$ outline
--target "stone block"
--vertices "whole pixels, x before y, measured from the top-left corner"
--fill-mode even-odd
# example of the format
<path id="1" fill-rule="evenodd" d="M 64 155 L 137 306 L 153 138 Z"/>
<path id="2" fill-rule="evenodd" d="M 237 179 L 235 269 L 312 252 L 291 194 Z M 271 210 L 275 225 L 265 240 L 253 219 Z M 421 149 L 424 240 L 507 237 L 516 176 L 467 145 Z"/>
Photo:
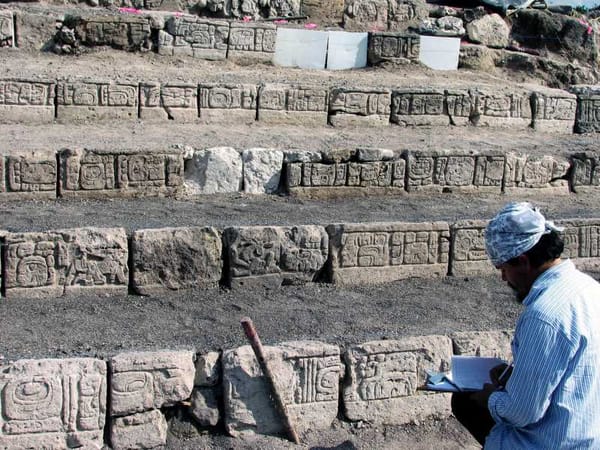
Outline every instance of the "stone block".
<path id="1" fill-rule="evenodd" d="M 460 332 L 454 333 L 450 336 L 453 343 L 454 354 L 459 355 L 487 357 L 496 357 L 508 361 L 512 361 L 512 355 L 511 344 L 514 333 L 512 330 L 501 330 L 497 331 L 482 331 Z"/>
<path id="2" fill-rule="evenodd" d="M 600 187 L 600 154 L 588 151 L 574 154 L 571 156 L 572 166 L 570 181 L 571 188 L 574 192 L 584 194 L 597 192 Z"/>
<path id="3" fill-rule="evenodd" d="M 450 237 L 449 226 L 446 222 L 414 223 L 400 223 L 396 222 L 376 223 L 360 224 L 334 224 L 327 227 L 330 242 L 331 276 L 332 282 L 338 284 L 368 284 L 391 281 L 413 277 L 438 277 L 447 275 Z"/>
<path id="4" fill-rule="evenodd" d="M 178 150 L 156 151 L 98 150 L 80 149 L 64 149 L 59 153 L 60 165 L 59 193 L 61 197 L 78 198 L 136 197 L 143 196 L 168 196 L 178 194 L 183 188 L 183 178 L 184 170 L 183 153 Z"/>
<path id="5" fill-rule="evenodd" d="M 278 1 L 268 0 L 264 1 L 252 0 L 241 3 L 234 0 L 208 0 L 193 6 L 194 11 L 203 16 L 212 16 L 221 17 L 239 20 L 246 16 L 259 20 L 264 17 L 265 18 L 284 17 L 297 16 L 301 14 L 300 6 L 301 0 L 284 0 Z M 157 2 L 157 0 L 145 0 Z"/>
<path id="6" fill-rule="evenodd" d="M 369 126 L 388 126 L 390 121 L 391 91 L 388 89 L 364 88 L 333 88 L 330 93 L 329 114 L 329 123 L 334 126 L 338 127 Z"/>
<path id="7" fill-rule="evenodd" d="M 389 31 L 394 31 L 405 32 L 410 29 L 417 28 L 418 24 L 429 15 L 429 9 L 425 0 L 389 0 L 388 19 L 388 27 Z"/>
<path id="8" fill-rule="evenodd" d="M 459 276 L 491 275 L 497 271 L 489 260 L 485 248 L 485 242 L 484 233 L 488 222 L 483 220 L 471 220 L 469 221 L 462 221 L 452 224 L 451 229 L 451 234 L 452 240 L 450 260 L 450 275 Z"/>
<path id="9" fill-rule="evenodd" d="M 504 48 L 508 46 L 509 42 L 510 27 L 500 15 L 496 14 L 487 14 L 482 17 L 472 21 L 467 24 L 466 29 L 469 40 L 472 42 L 494 48 Z"/>
<path id="10" fill-rule="evenodd" d="M 235 149 L 228 147 L 219 147 L 194 151 L 192 158 L 186 162 L 185 175 L 185 185 L 187 194 L 206 194 L 236 192 L 241 191 L 243 180 L 243 167 L 241 154 Z"/>
<path id="11" fill-rule="evenodd" d="M 388 0 L 345 0 L 343 20 L 344 28 L 347 31 L 388 31 Z"/>
<path id="12" fill-rule="evenodd" d="M 251 124 L 257 120 L 257 108 L 258 86 L 250 84 L 227 84 L 209 83 L 200 85 L 200 118 L 203 123 L 216 123 L 225 125 L 233 123 L 240 124 Z"/>
<path id="13" fill-rule="evenodd" d="M 111 448 L 115 450 L 142 449 L 149 449 L 166 445 L 168 425 L 166 419 L 160 411 L 156 410 L 146 412 L 138 413 L 124 417 L 112 418 L 111 423 L 110 432 Z"/>
<path id="14" fill-rule="evenodd" d="M 321 86 L 301 86 L 277 84 L 265 84 L 259 88 L 258 119 L 261 123 L 272 124 L 289 124 L 311 126 L 323 126 L 327 124 L 328 89 Z"/>
<path id="15" fill-rule="evenodd" d="M 0 79 L 0 123 L 6 123 L 10 124 L 21 123 L 37 124 L 46 123 L 53 123 L 55 115 L 55 82 L 46 80 L 10 79 Z"/>
<path id="16" fill-rule="evenodd" d="M 12 153 L 7 156 L 4 163 L 4 157 L 0 156 L 3 162 L 0 162 L 0 174 L 2 178 L 0 190 L 3 199 L 49 199 L 56 198 L 57 185 L 58 179 L 58 172 L 56 156 L 54 152 L 42 151 L 36 151 L 27 153 Z"/>
<path id="17" fill-rule="evenodd" d="M 463 151 L 445 151 L 441 150 L 432 152 L 408 151 L 407 156 L 407 191 L 412 192 L 420 191 L 429 192 L 485 192 L 500 193 L 502 186 L 505 161 L 503 156 L 499 154 L 479 154 L 475 152 Z"/>
<path id="18" fill-rule="evenodd" d="M 179 402 L 190 398 L 193 389 L 194 373 L 194 353 L 190 351 L 163 351 L 159 352 L 138 352 L 118 354 L 109 360 L 109 368 L 111 376 L 110 393 L 110 417 L 122 416 L 174 405 Z"/>
<path id="19" fill-rule="evenodd" d="M 370 162 L 387 161 L 391 160 L 398 159 L 395 152 L 393 150 L 380 148 L 358 148 L 356 151 L 356 157 L 357 161 L 362 162 Z"/>
<path id="20" fill-rule="evenodd" d="M 556 90 L 549 90 L 545 91 L 534 91 L 531 96 L 532 102 L 532 115 L 533 119 L 532 124 L 535 130 L 564 133 L 572 133 L 574 129 L 577 107 L 577 96 L 564 91 Z"/>
<path id="21" fill-rule="evenodd" d="M 221 20 L 208 20 L 189 15 L 180 15 L 168 18 L 165 25 L 166 31 L 161 30 L 159 34 L 158 47 L 158 53 L 164 55 L 180 55 L 191 56 L 196 58 L 212 60 L 222 60 L 226 58 L 227 50 L 227 44 L 229 37 L 229 22 Z"/>
<path id="22" fill-rule="evenodd" d="M 0 48 L 5 47 L 15 47 L 14 30 L 14 19 L 13 12 L 8 10 L 0 10 Z"/>
<path id="23" fill-rule="evenodd" d="M 391 100 L 391 112 L 390 121 L 401 126 L 446 126 L 450 125 L 450 118 L 447 112 L 445 104 L 445 89 L 423 88 L 406 88 L 406 89 L 393 90 Z"/>
<path id="24" fill-rule="evenodd" d="M 281 173 L 283 166 L 283 151 L 272 149 L 253 148 L 244 150 L 242 154 L 244 186 L 243 187 L 244 192 L 253 194 L 276 193 L 279 188 Z"/>
<path id="25" fill-rule="evenodd" d="M 474 100 L 471 121 L 475 126 L 483 126 L 495 128 L 503 128 L 524 129 L 529 128 L 532 122 L 531 106 L 529 93 L 525 91 L 515 90 L 496 90 L 479 88 L 472 91 Z"/>
<path id="26" fill-rule="evenodd" d="M 67 81 L 58 83 L 57 92 L 57 102 L 56 117 L 58 121 L 66 123 L 75 122 L 93 122 L 107 120 L 135 120 L 138 116 L 138 85 L 134 83 L 123 83 L 96 81 Z"/>
<path id="27" fill-rule="evenodd" d="M 102 449 L 106 410 L 107 374 L 106 363 L 100 360 L 87 358 L 55 360 L 51 359 L 29 360 L 20 360 L 0 366 L 0 448 L 5 449 L 64 449 L 73 448 Z"/>
<path id="28" fill-rule="evenodd" d="M 109 46 L 118 49 L 133 51 L 150 50 L 152 46 L 151 37 L 150 18 L 142 15 L 126 14 L 100 14 L 93 12 L 80 15 L 66 14 L 64 21 L 65 26 L 73 29 L 81 44 L 85 46 Z"/>
<path id="29" fill-rule="evenodd" d="M 465 126 L 471 124 L 471 115 L 474 114 L 475 96 L 469 89 L 449 89 L 445 91 L 445 109 L 449 117 L 450 124 L 456 126 Z"/>
<path id="30" fill-rule="evenodd" d="M 523 192 L 522 189 L 542 189 L 546 192 L 551 192 L 554 194 L 569 194 L 568 175 L 570 165 L 567 158 L 558 156 L 533 156 L 511 152 L 506 154 L 506 161 L 503 192 Z"/>
<path id="31" fill-rule="evenodd" d="M 320 151 L 308 150 L 285 149 L 284 152 L 284 163 L 291 163 L 314 162 L 320 162 L 323 160 L 323 156 Z"/>
<path id="32" fill-rule="evenodd" d="M 420 36 L 415 34 L 407 34 L 392 32 L 378 32 L 374 31 L 369 33 L 368 50 L 368 61 L 370 65 L 375 65 L 385 61 L 398 62 L 415 62 L 419 60 Z"/>
<path id="33" fill-rule="evenodd" d="M 128 293 L 128 253 L 127 238 L 124 228 L 80 228 L 76 229 L 28 233 L 8 233 L 5 239 L 6 248 L 3 266 L 6 298 L 44 298 L 65 295 L 106 294 L 124 295 Z"/>
<path id="34" fill-rule="evenodd" d="M 194 385 L 202 387 L 212 387 L 217 385 L 221 379 L 221 369 L 220 352 L 207 352 L 209 353 L 197 355 L 195 367 L 196 373 L 195 371 Z"/>
<path id="35" fill-rule="evenodd" d="M 166 121 L 170 120 L 181 123 L 192 123 L 199 122 L 198 97 L 198 85 L 189 83 L 168 83 L 164 84 L 156 83 L 148 83 L 144 82 L 139 85 L 140 93 L 140 118 L 145 121 Z"/>
<path id="36" fill-rule="evenodd" d="M 574 128 L 576 133 L 585 133 L 600 132 L 600 87 L 596 86 L 581 85 L 571 86 L 570 91 L 577 95 L 577 108 Z"/>
<path id="37" fill-rule="evenodd" d="M 277 28 L 274 24 L 256 22 L 252 23 L 239 23 L 231 22 L 228 43 L 227 59 L 251 61 L 267 62 L 272 61 L 275 51 Z"/>
<path id="38" fill-rule="evenodd" d="M 428 419 L 432 417 L 443 418 L 450 416 L 449 394 L 419 392 L 418 389 L 426 384 L 426 370 L 449 371 L 452 352 L 452 342 L 447 336 L 418 336 L 396 341 L 391 340 L 370 342 L 350 347 L 344 355 L 348 375 L 344 384 L 343 400 L 346 417 L 354 422 L 360 420 L 379 425 L 400 425 Z"/>
<path id="39" fill-rule="evenodd" d="M 322 271 L 327 260 L 328 252 L 328 236 L 323 227 L 314 225 L 289 227 L 245 227 L 227 228 L 224 232 L 224 245 L 229 265 L 228 282 L 231 287 L 239 287 L 253 285 L 278 286 L 282 284 L 298 283 L 311 281 Z"/>
<path id="40" fill-rule="evenodd" d="M 338 413 L 339 383 L 344 371 L 338 347 L 313 341 L 284 342 L 276 346 L 265 346 L 265 355 L 283 401 L 287 408 L 291 421 L 299 434 L 308 430 L 328 429 Z M 233 436 L 252 434 L 279 434 L 283 432 L 280 414 L 276 410 L 271 400 L 271 390 L 262 373 L 250 346 L 244 346 L 233 350 L 228 350 L 223 353 L 225 424 L 226 430 Z"/>
<path id="41" fill-rule="evenodd" d="M 204 388 L 200 387 L 195 387 L 192 395 L 191 402 L 190 413 L 199 425 L 204 427 L 215 426 L 218 424 L 220 416 L 218 405 L 218 400 L 217 389 L 213 387 Z"/>
<path id="42" fill-rule="evenodd" d="M 15 47 L 18 43 L 18 49 L 29 51 L 44 51 L 49 49 L 54 43 L 57 30 L 57 23 L 61 23 L 64 18 L 64 12 L 57 8 L 45 8 L 20 8 L 14 11 Z"/>
<path id="43" fill-rule="evenodd" d="M 222 250 L 221 237 L 218 231 L 211 227 L 187 227 L 183 228 L 170 228 L 138 230 L 133 233 L 132 240 L 132 287 L 138 294 L 147 295 L 163 293 L 169 290 L 176 290 L 197 287 L 216 286 L 221 278 L 222 266 L 221 254 Z"/>
<path id="44" fill-rule="evenodd" d="M 564 258 L 571 258 L 577 267 L 581 270 L 587 270 L 596 272 L 600 270 L 600 219 L 571 219 L 556 221 L 557 225 L 566 227 L 562 234 L 565 246 L 562 256 Z"/>

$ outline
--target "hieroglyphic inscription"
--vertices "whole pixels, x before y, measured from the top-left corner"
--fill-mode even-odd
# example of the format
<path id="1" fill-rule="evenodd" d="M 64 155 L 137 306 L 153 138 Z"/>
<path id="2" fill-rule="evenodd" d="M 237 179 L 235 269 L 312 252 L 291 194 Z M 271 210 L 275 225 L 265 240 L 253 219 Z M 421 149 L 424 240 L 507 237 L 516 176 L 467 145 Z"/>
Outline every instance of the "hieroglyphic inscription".
<path id="1" fill-rule="evenodd" d="M 397 353 L 380 353 L 365 355 L 361 355 L 356 362 L 357 368 L 357 375 L 360 380 L 358 384 L 358 393 L 361 400 L 365 401 L 386 399 L 405 396 L 412 395 L 416 392 L 417 384 L 417 358 L 414 353 L 404 352 Z"/>
<path id="2" fill-rule="evenodd" d="M 562 256 L 574 259 L 577 266 L 582 269 L 597 271 L 600 267 L 600 221 L 596 219 L 573 219 L 557 221 L 557 225 L 565 227 L 562 236 L 565 244 L 565 248 Z"/>
<path id="3" fill-rule="evenodd" d="M 540 188 L 552 189 L 557 192 L 568 193 L 568 184 L 567 175 L 570 165 L 568 160 L 558 157 L 548 156 L 548 155 L 540 157 L 513 153 L 506 154 L 506 165 L 504 179 L 504 190 L 507 191 L 512 189 L 527 188 L 542 189 Z"/>
<path id="4" fill-rule="evenodd" d="M 390 118 L 391 122 L 401 125 L 450 125 L 450 120 L 445 108 L 445 91 L 440 89 L 403 89 L 393 91 L 391 101 L 391 114 Z"/>
<path id="5" fill-rule="evenodd" d="M 200 84 L 200 116 L 203 122 L 218 123 L 230 123 L 233 119 L 238 123 L 242 121 L 246 123 L 253 123 L 256 119 L 257 101 L 258 89 L 256 85 L 246 84 L 221 84 L 211 83 L 211 84 Z"/>
<path id="6" fill-rule="evenodd" d="M 183 185 L 183 154 L 177 150 L 171 153 L 153 152 L 110 152 L 82 149 L 66 149 L 60 152 L 61 165 L 60 196 L 89 197 L 96 197 L 122 195 L 140 196 L 155 195 L 170 195 L 176 193 Z"/>
<path id="7" fill-rule="evenodd" d="M 57 163 L 56 158 L 54 153 L 40 152 L 34 152 L 29 154 L 8 156 L 6 160 L 7 181 L 6 192 L 19 198 L 51 198 L 56 197 L 56 191 L 58 176 Z"/>
<path id="8" fill-rule="evenodd" d="M 83 358 L 56 360 L 47 359 L 39 360 L 20 360 L 0 367 L 0 448 L 46 448 L 49 444 L 54 448 L 67 448 L 71 446 L 67 443 L 77 442 L 79 446 L 87 448 L 101 448 L 103 444 L 103 432 L 106 410 L 106 363 L 99 360 Z"/>
<path id="9" fill-rule="evenodd" d="M 186 55 L 204 59 L 219 60 L 225 59 L 227 51 L 227 45 L 229 34 L 229 22 L 201 19 L 195 16 L 173 16 L 168 19 L 165 26 L 166 32 L 162 31 L 159 40 L 158 50 L 159 54 L 178 55 Z"/>
<path id="10" fill-rule="evenodd" d="M 580 133 L 600 132 L 600 89 L 595 86 L 575 86 L 570 90 L 577 95 L 577 107 L 575 123 L 575 132 Z"/>
<path id="11" fill-rule="evenodd" d="M 150 119 L 169 120 L 173 120 L 179 122 L 192 122 L 198 119 L 199 114 L 197 101 L 198 93 L 198 85 L 185 83 L 178 84 L 142 83 L 140 86 L 140 118 L 146 120 Z"/>
<path id="12" fill-rule="evenodd" d="M 515 92 L 502 92 L 483 90 L 476 90 L 471 92 L 473 99 L 473 108 L 471 116 L 471 121 L 474 125 L 494 127 L 511 127 L 516 126 L 523 128 L 530 126 L 532 118 L 530 101 L 528 93 L 519 91 Z"/>
<path id="13" fill-rule="evenodd" d="M 91 15 L 76 16 L 68 15 L 65 19 L 65 24 L 69 27 L 75 29 L 75 34 L 83 45 L 92 46 L 111 46 L 115 48 L 129 50 L 133 51 L 151 48 L 151 32 L 149 19 L 147 17 L 130 14 L 100 15 L 95 14 Z"/>
<path id="14" fill-rule="evenodd" d="M 420 45 L 420 39 L 419 35 L 404 34 L 389 32 L 370 32 L 368 39 L 368 60 L 371 65 L 384 61 L 393 61 L 400 60 L 417 61 L 419 57 Z"/>
<path id="15" fill-rule="evenodd" d="M 451 228 L 452 244 L 452 253 L 450 256 L 450 273 L 453 275 L 476 275 L 493 273 L 494 269 L 493 265 L 489 262 L 485 248 L 485 243 L 484 234 L 487 221 L 464 221 L 453 224 Z"/>
<path id="16" fill-rule="evenodd" d="M 511 342 L 513 338 L 514 332 L 509 330 L 504 330 L 500 331 L 481 331 L 461 332 L 453 333 L 451 337 L 455 354 L 459 355 L 463 355 L 487 357 L 497 357 L 508 361 L 512 359 Z"/>
<path id="17" fill-rule="evenodd" d="M 249 227 L 229 228 L 224 231 L 226 250 L 228 254 L 230 267 L 229 281 L 231 285 L 245 284 L 251 282 L 280 284 L 286 280 L 309 281 L 323 268 L 328 254 L 328 240 L 326 232 L 322 227 L 314 226 L 300 226 L 296 227 Z"/>
<path id="18" fill-rule="evenodd" d="M 343 20 L 344 24 L 344 29 L 348 31 L 386 31 L 388 28 L 388 16 L 389 6 L 387 0 L 347 0 L 345 4 Z"/>
<path id="19" fill-rule="evenodd" d="M 76 82 L 59 82 L 57 92 L 57 119 L 65 121 L 78 121 L 112 119 L 136 119 L 138 114 L 138 84 L 86 81 Z"/>
<path id="20" fill-rule="evenodd" d="M 228 45 L 227 58 L 243 57 L 258 60 L 267 61 L 271 59 L 275 51 L 276 33 L 277 33 L 275 24 L 255 23 L 246 24 L 242 23 L 231 23 Z"/>
<path id="21" fill-rule="evenodd" d="M 59 296 L 65 294 L 76 294 L 83 291 L 92 292 L 127 293 L 129 280 L 127 262 L 128 256 L 127 239 L 124 229 L 79 228 L 81 229 L 52 231 L 37 233 L 8 234 L 5 239 L 6 245 L 6 264 L 4 268 L 4 277 L 6 284 L 6 297 L 43 298 L 49 296 Z"/>
<path id="22" fill-rule="evenodd" d="M 586 152 L 575 154 L 571 157 L 572 164 L 571 177 L 570 181 L 572 189 L 576 192 L 594 191 L 600 187 L 600 155 L 592 152 Z"/>
<path id="23" fill-rule="evenodd" d="M 381 125 L 387 125 L 389 122 L 391 103 L 391 91 L 386 89 L 381 90 L 361 89 L 333 88 L 330 93 L 329 116 L 330 123 L 335 126 L 356 125 L 360 124 Z"/>
<path id="24" fill-rule="evenodd" d="M 14 24 L 13 15 L 12 11 L 0 10 L 0 47 L 14 47 Z"/>
<path id="25" fill-rule="evenodd" d="M 388 26 L 390 31 L 405 31 L 412 26 L 416 25 L 419 21 L 428 17 L 428 9 L 424 0 L 390 0 L 389 5 L 389 19 Z"/>
<path id="26" fill-rule="evenodd" d="M 327 120 L 328 91 L 326 88 L 313 86 L 301 86 L 274 84 L 267 84 L 260 87 L 259 91 L 258 114 L 258 119 L 263 122 L 272 123 L 325 124 Z"/>
<path id="27" fill-rule="evenodd" d="M 54 121 L 55 99 L 55 82 L 51 81 L 42 81 L 10 79 L 4 79 L 0 81 L 0 122 L 5 123 L 18 123 L 22 121 L 28 122 L 45 123 Z"/>
<path id="28" fill-rule="evenodd" d="M 577 104 L 577 99 L 575 95 L 562 91 L 559 93 L 553 93 L 533 92 L 531 96 L 532 104 L 533 127 L 537 129 L 570 133 L 573 131 L 576 116 Z"/>
<path id="29" fill-rule="evenodd" d="M 293 358 L 289 360 L 293 364 L 294 380 L 293 387 L 294 391 L 293 400 L 294 404 L 308 404 L 320 402 L 328 402 L 337 401 L 338 391 L 338 387 L 340 376 L 340 362 L 338 354 L 324 357 L 309 357 Z"/>
<path id="30" fill-rule="evenodd" d="M 452 125 L 466 125 L 470 124 L 471 116 L 472 115 L 475 102 L 475 97 L 471 91 L 464 89 L 449 89 L 445 91 L 445 100 L 446 110 Z"/>

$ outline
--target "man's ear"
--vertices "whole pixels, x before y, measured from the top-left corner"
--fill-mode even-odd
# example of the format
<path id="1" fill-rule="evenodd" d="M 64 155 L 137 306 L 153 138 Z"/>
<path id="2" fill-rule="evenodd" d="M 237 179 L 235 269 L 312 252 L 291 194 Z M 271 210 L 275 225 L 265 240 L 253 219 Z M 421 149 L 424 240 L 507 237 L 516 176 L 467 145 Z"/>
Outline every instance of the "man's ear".
<path id="1" fill-rule="evenodd" d="M 517 257 L 518 265 L 523 268 L 528 269 L 530 268 L 530 262 L 528 257 L 526 254 L 522 254 Z"/>

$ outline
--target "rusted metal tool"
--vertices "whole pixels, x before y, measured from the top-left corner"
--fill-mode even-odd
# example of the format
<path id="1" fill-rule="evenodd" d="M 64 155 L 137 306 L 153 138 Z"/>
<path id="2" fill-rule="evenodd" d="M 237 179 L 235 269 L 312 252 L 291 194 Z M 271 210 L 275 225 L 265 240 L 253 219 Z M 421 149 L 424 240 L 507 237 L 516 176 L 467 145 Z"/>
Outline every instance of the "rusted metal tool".
<path id="1" fill-rule="evenodd" d="M 241 319 L 241 324 L 255 354 L 260 367 L 268 382 L 271 388 L 277 409 L 283 420 L 283 424 L 285 431 L 292 442 L 299 445 L 300 441 L 299 438 L 291 421 L 286 407 L 282 399 L 274 380 L 274 378 L 265 358 L 262 344 L 250 317 L 245 317 Z"/>

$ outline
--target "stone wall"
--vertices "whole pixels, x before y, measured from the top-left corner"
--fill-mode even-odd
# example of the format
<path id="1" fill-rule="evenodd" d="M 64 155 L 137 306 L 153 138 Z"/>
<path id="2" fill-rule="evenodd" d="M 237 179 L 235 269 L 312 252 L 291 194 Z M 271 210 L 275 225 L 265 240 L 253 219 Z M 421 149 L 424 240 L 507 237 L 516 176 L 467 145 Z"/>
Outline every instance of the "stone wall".
<path id="1" fill-rule="evenodd" d="M 105 360 L 85 358 L 0 361 L 0 448 L 73 448 L 100 449 L 107 445 L 116 450 L 157 447 L 166 443 L 168 427 L 167 410 L 184 409 L 208 432 L 218 432 L 215 426 L 221 421 L 231 436 L 254 434 L 282 435 L 281 419 L 272 405 L 269 387 L 250 347 L 244 346 L 222 352 L 162 351 L 122 353 Z M 423 391 L 427 370 L 449 371 L 452 353 L 509 358 L 511 331 L 458 332 L 451 336 L 417 336 L 394 340 L 369 342 L 342 349 L 336 345 L 313 341 L 297 341 L 265 346 L 266 357 L 281 396 L 297 431 L 328 429 L 337 417 L 349 421 L 367 421 L 376 426 L 409 423 L 434 417 L 443 418 L 450 416 L 449 394 Z"/>

